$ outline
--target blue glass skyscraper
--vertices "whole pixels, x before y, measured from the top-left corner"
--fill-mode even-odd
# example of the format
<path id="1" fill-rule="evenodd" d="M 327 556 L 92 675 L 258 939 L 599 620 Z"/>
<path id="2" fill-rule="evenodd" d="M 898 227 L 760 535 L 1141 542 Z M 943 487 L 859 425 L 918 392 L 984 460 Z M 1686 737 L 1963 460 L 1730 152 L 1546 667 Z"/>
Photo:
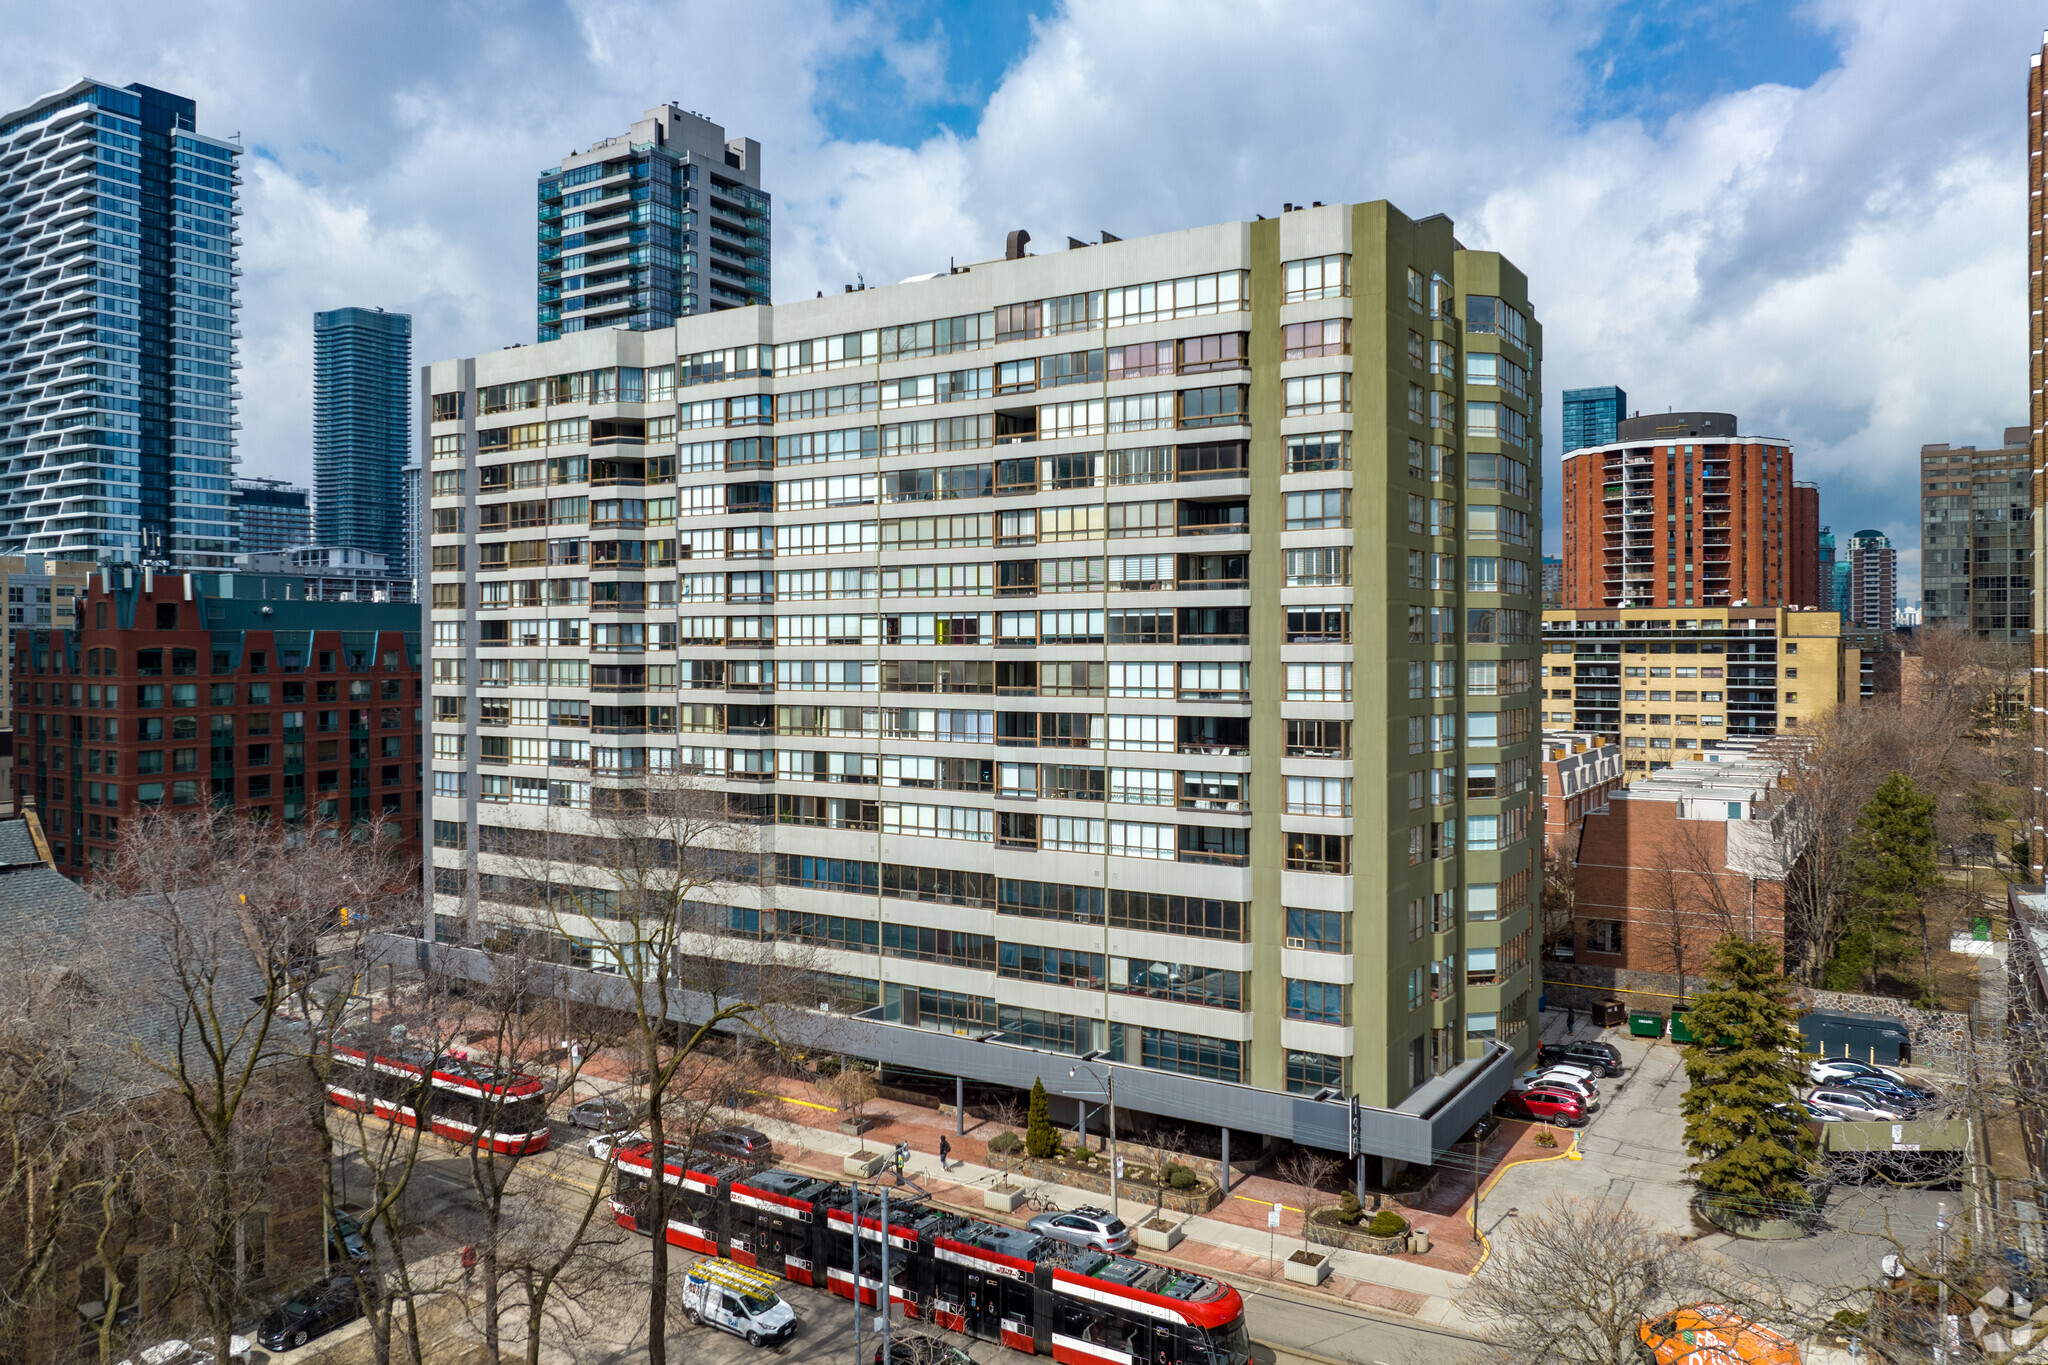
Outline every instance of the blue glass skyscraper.
<path id="1" fill-rule="evenodd" d="M 383 310 L 349 307 L 314 314 L 314 400 L 315 532 L 318 545 L 368 550 L 385 556 L 387 564 L 400 564 L 405 558 L 403 474 L 410 452 L 411 317 Z"/>
<path id="2" fill-rule="evenodd" d="M 1625 392 L 1618 387 L 1611 387 L 1566 390 L 1564 394 L 1562 444 L 1565 451 L 1610 444 L 1618 440 L 1618 423 L 1626 414 L 1627 400 Z"/>
<path id="3" fill-rule="evenodd" d="M 148 87 L 84 80 L 0 118 L 0 472 L 0 550 L 70 559 L 159 560 L 183 567 L 226 567 L 236 549 L 228 487 L 235 461 L 238 145 L 197 133 L 194 101 Z"/>

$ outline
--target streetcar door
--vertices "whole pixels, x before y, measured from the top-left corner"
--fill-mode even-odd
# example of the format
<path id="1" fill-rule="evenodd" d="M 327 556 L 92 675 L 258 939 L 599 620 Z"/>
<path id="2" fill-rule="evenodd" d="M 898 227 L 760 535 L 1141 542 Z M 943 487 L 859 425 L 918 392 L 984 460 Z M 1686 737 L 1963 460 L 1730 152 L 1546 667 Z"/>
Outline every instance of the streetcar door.
<path id="1" fill-rule="evenodd" d="M 757 1268 L 767 1273 L 786 1277 L 786 1261 L 790 1239 L 786 1220 L 779 1216 L 760 1212 L 755 1214 L 752 1242 L 755 1252 Z"/>
<path id="2" fill-rule="evenodd" d="M 999 1341 L 1002 1314 L 1003 1280 L 968 1269 L 964 1277 L 966 1297 L 965 1314 L 967 1333 L 978 1340 Z"/>
<path id="3" fill-rule="evenodd" d="M 1182 1358 L 1176 1349 L 1174 1327 L 1168 1324 L 1154 1323 L 1151 1327 L 1152 1347 L 1150 1359 L 1151 1365 L 1174 1365 Z"/>

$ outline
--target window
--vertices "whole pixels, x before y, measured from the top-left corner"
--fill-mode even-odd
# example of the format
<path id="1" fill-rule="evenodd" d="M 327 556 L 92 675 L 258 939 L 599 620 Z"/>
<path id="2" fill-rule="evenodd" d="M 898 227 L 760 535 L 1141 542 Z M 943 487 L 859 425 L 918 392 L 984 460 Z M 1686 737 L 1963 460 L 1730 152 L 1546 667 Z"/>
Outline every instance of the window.
<path id="1" fill-rule="evenodd" d="M 1286 867 L 1291 870 L 1349 875 L 1350 870 L 1349 836 L 1283 831 Z"/>
<path id="2" fill-rule="evenodd" d="M 1351 411 L 1351 377 L 1347 372 L 1322 375 L 1293 377 L 1284 380 L 1285 416 L 1299 416 L 1345 413 Z"/>
<path id="3" fill-rule="evenodd" d="M 1342 817 L 1351 815 L 1351 780 L 1347 778 L 1288 776 L 1286 780 L 1286 811 L 1291 814 L 1333 817 Z"/>
<path id="4" fill-rule="evenodd" d="M 1343 984 L 1289 979 L 1286 983 L 1286 1018 L 1340 1026 L 1349 1024 L 1349 988 Z"/>
<path id="5" fill-rule="evenodd" d="M 1241 1042 L 1167 1030 L 1144 1028 L 1141 1035 L 1141 1063 L 1147 1068 L 1234 1082 L 1242 1079 Z"/>
<path id="6" fill-rule="evenodd" d="M 1284 359 L 1299 359 L 1350 354 L 1349 319 L 1330 319 L 1314 322 L 1287 324 L 1283 330 Z"/>
<path id="7" fill-rule="evenodd" d="M 1287 262 L 1283 264 L 1284 302 L 1291 303 L 1349 295 L 1348 255 L 1335 254 Z"/>
<path id="8" fill-rule="evenodd" d="M 1325 432 L 1286 437 L 1287 472 L 1294 473 L 1342 470 L 1350 467 L 1349 432 Z"/>
<path id="9" fill-rule="evenodd" d="M 1290 664 L 1285 665 L 1286 694 L 1287 700 L 1343 702 L 1351 699 L 1351 666 L 1347 664 Z"/>
<path id="10" fill-rule="evenodd" d="M 1188 374 L 1245 368 L 1248 363 L 1247 334 L 1232 332 L 1181 339 L 1179 343 L 1179 373 Z"/>
<path id="11" fill-rule="evenodd" d="M 433 412 L 433 420 L 437 422 L 461 420 L 464 415 L 464 407 L 465 393 L 459 391 L 455 392 L 436 394 L 432 396 Z"/>
<path id="12" fill-rule="evenodd" d="M 1343 953 L 1351 951 L 1349 912 L 1311 910 L 1286 908 L 1286 947 L 1318 952 Z"/>
<path id="13" fill-rule="evenodd" d="M 1286 1083 L 1289 1093 L 1313 1094 L 1332 1088 L 1341 1093 L 1346 1089 L 1345 1058 L 1315 1053 L 1289 1051 L 1286 1055 Z"/>
<path id="14" fill-rule="evenodd" d="M 1285 497 L 1285 530 L 1335 529 L 1350 526 L 1350 491 L 1346 489 L 1318 489 L 1286 492 Z"/>
<path id="15" fill-rule="evenodd" d="M 1616 955 L 1624 954 L 1624 921 L 1612 920 L 1588 920 L 1583 922 L 1585 930 L 1585 946 L 1588 951 Z"/>

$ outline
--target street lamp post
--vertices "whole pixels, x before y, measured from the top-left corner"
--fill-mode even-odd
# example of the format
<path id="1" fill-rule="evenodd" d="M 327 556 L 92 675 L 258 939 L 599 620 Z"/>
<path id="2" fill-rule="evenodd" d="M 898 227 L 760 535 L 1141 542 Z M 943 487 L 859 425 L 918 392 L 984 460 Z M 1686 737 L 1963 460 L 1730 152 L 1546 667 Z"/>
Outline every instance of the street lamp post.
<path id="1" fill-rule="evenodd" d="M 1100 1075 L 1091 1067 L 1086 1068 L 1091 1076 L 1103 1083 L 1108 1103 L 1108 1136 L 1112 1189 L 1112 1217 L 1120 1217 L 1120 1175 L 1116 1150 L 1116 1116 L 1113 1069 L 1105 1065 Z M 1099 1052 L 1092 1052 L 1083 1057 L 1083 1064 L 1070 1068 L 1069 1079 L 1077 1079 L 1085 1064 L 1103 1055 Z"/>
<path id="2" fill-rule="evenodd" d="M 1938 1303 L 1937 1314 L 1937 1340 L 1939 1344 L 1934 1358 L 1945 1365 L 1950 1359 L 1949 1343 L 1948 1288 L 1946 1277 L 1946 1233 L 1950 1223 L 1950 1208 L 1947 1200 L 1940 1200 L 1937 1205 L 1934 1222 L 1937 1236 L 1936 1266 Z"/>

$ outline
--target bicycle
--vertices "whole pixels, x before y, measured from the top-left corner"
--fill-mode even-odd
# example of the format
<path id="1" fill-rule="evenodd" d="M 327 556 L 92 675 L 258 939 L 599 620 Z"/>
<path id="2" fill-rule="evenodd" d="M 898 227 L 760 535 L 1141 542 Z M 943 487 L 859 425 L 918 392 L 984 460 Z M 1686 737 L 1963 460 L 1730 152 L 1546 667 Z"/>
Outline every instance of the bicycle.
<path id="1" fill-rule="evenodd" d="M 1043 1213 L 1060 1212 L 1062 1208 L 1055 1199 L 1042 1191 L 1032 1191 L 1026 1198 L 1025 1205 L 1030 1211 Z"/>

